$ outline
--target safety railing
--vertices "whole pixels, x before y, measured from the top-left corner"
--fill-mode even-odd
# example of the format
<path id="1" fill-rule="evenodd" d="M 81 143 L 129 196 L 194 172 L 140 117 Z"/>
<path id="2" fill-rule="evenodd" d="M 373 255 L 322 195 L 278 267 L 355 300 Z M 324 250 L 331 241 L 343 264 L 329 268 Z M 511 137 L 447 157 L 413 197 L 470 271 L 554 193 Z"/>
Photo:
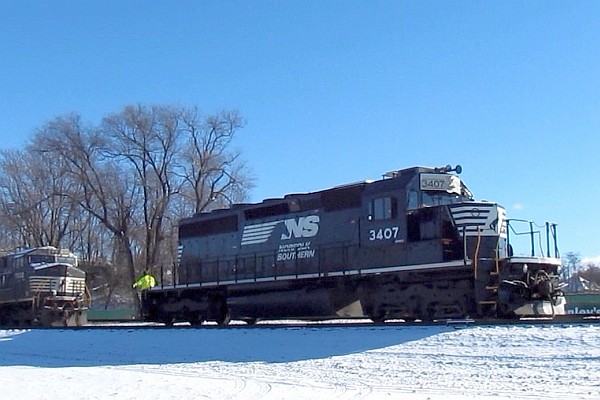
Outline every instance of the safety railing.
<path id="1" fill-rule="evenodd" d="M 359 247 L 342 242 L 336 245 L 318 246 L 310 250 L 297 249 L 291 252 L 282 253 L 278 250 L 270 252 L 258 252 L 228 257 L 222 257 L 202 260 L 196 264 L 186 263 L 178 268 L 172 268 L 172 273 L 177 274 L 170 283 L 165 283 L 165 270 L 161 265 L 159 287 L 163 288 L 174 287 L 188 287 L 206 283 L 219 284 L 226 282 L 255 282 L 293 277 L 322 277 L 331 274 L 344 274 L 352 268 L 349 253 Z"/>
<path id="2" fill-rule="evenodd" d="M 560 254 L 558 249 L 557 238 L 557 224 L 547 222 L 543 225 L 538 225 L 529 220 L 515 219 L 509 219 L 507 222 L 507 244 L 509 251 L 509 255 L 513 255 L 514 249 L 516 247 L 515 242 L 519 240 L 519 244 L 524 243 L 518 238 L 525 238 L 525 242 L 529 242 L 526 246 L 528 255 L 532 257 L 538 256 L 559 258 Z"/>

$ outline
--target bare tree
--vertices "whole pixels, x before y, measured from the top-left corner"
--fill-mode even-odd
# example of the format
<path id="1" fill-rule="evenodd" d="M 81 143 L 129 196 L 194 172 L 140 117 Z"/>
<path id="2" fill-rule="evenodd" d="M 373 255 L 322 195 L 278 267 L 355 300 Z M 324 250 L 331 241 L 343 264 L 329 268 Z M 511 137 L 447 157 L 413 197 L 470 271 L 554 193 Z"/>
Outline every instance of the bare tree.
<path id="1" fill-rule="evenodd" d="M 112 261 L 112 241 L 113 235 L 101 224 L 99 220 L 84 210 L 80 210 L 73 219 L 70 238 L 70 244 L 69 248 L 79 255 L 81 261 L 94 263 L 98 262 L 104 264 Z"/>
<path id="2" fill-rule="evenodd" d="M 166 266 L 173 272 L 178 252 L 176 228 L 179 220 L 194 213 L 226 207 L 235 202 L 243 201 L 254 182 L 238 151 L 231 148 L 233 138 L 245 122 L 236 111 L 224 111 L 203 117 L 196 109 L 179 107 L 138 105 L 124 107 L 120 112 L 107 116 L 98 127 L 86 126 L 77 113 L 53 119 L 38 130 L 31 145 L 23 152 L 0 154 L 0 191 L 1 207 L 6 221 L 0 228 L 12 232 L 14 241 L 32 245 L 53 244 L 67 246 L 78 251 L 87 265 L 97 270 L 104 265 L 109 273 L 106 301 L 107 305 L 116 287 L 124 282 L 129 289 L 138 272 L 149 267 Z M 132 297 L 139 310 L 138 296 Z M 172 274 L 169 282 L 177 282 Z"/>
<path id="3" fill-rule="evenodd" d="M 238 130 L 244 126 L 244 119 L 235 111 L 224 111 L 201 119 L 196 110 L 190 110 L 182 117 L 188 143 L 182 155 L 182 177 L 185 183 L 183 194 L 188 196 L 194 205 L 195 212 L 198 213 L 228 206 L 235 202 L 241 201 L 246 198 L 248 192 L 253 186 L 253 179 L 247 171 L 245 164 L 240 159 L 240 152 L 230 148 L 230 144 Z"/>
<path id="4" fill-rule="evenodd" d="M 142 262 L 144 269 L 150 269 L 157 264 L 159 251 L 163 235 L 163 222 L 173 195 L 178 191 L 178 184 L 174 180 L 173 172 L 176 166 L 180 143 L 179 116 L 181 111 L 175 108 L 163 106 L 147 107 L 139 105 L 125 107 L 121 112 L 105 118 L 103 122 L 103 131 L 111 141 L 110 150 L 114 158 L 128 165 L 124 167 L 131 169 L 134 173 L 141 192 L 141 212 L 143 220 L 141 228 L 142 236 L 140 243 L 143 247 Z"/>
<path id="5" fill-rule="evenodd" d="M 68 198 L 62 195 L 72 184 L 66 175 L 65 167 L 61 161 L 46 154 L 29 151 L 2 151 L 0 155 L 0 180 L 3 220 L 20 233 L 19 241 L 21 246 L 41 246 L 50 245 L 58 247 L 69 243 L 64 243 L 66 238 L 71 234 L 70 230 L 72 219 L 77 213 L 77 206 Z"/>
<path id="6" fill-rule="evenodd" d="M 133 216 L 139 200 L 139 187 L 134 176 L 128 170 L 123 168 L 111 158 L 107 157 L 107 141 L 98 131 L 84 126 L 79 115 L 72 114 L 66 117 L 60 117 L 48 123 L 37 133 L 34 145 L 38 150 L 49 153 L 66 161 L 71 178 L 80 185 L 82 191 L 72 192 L 68 191 L 63 194 L 75 201 L 114 235 L 118 257 L 116 262 L 123 262 L 129 281 L 133 282 L 136 276 L 132 240 L 135 223 Z M 140 308 L 138 296 L 134 296 L 136 308 Z"/>

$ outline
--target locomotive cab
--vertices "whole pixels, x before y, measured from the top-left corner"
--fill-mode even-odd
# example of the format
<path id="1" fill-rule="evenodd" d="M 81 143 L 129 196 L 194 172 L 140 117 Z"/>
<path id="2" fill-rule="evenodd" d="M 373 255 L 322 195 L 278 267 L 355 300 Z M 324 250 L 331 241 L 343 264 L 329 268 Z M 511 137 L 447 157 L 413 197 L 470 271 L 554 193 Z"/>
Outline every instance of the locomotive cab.
<path id="1" fill-rule="evenodd" d="M 465 263 L 472 266 L 476 309 L 474 314 L 483 317 L 551 316 L 564 314 L 564 298 L 559 281 L 559 271 L 561 263 L 556 242 L 556 225 L 547 223 L 545 239 L 547 247 L 546 254 L 536 255 L 534 236 L 544 234 L 534 230 L 533 222 L 507 219 L 504 208 L 492 202 L 475 201 L 470 191 L 458 177 L 447 173 L 454 171 L 461 173 L 461 167 L 452 168 L 448 166 L 444 168 L 437 168 L 432 172 L 420 173 L 409 186 L 407 198 L 408 241 L 419 241 L 441 238 L 444 246 L 444 260 L 456 259 L 459 254 Z M 509 235 L 517 222 L 527 222 L 530 230 L 517 233 L 531 237 L 529 255 L 515 257 Z M 418 180 L 420 188 L 415 187 Z"/>
<path id="2" fill-rule="evenodd" d="M 429 274 L 423 279 L 427 284 L 415 282 L 419 279 L 406 273 L 404 279 L 410 282 L 409 289 L 399 289 L 398 284 L 387 285 L 385 296 L 369 295 L 364 303 L 370 304 L 367 313 L 380 318 L 431 319 L 464 316 L 513 318 L 523 316 L 551 316 L 564 314 L 564 298 L 558 278 L 561 263 L 556 244 L 556 225 L 548 223 L 546 231 L 547 250 L 545 255 L 536 256 L 532 236 L 530 253 L 527 257 L 513 255 L 513 247 L 509 239 L 509 230 L 514 230 L 516 220 L 508 221 L 504 207 L 492 202 L 474 200 L 472 193 L 460 178 L 451 172 L 461 173 L 462 167 L 446 167 L 432 169 L 419 167 L 387 173 L 384 178 L 405 189 L 405 209 L 397 198 L 379 197 L 369 207 L 368 222 L 368 240 L 378 242 L 393 237 L 393 242 L 387 241 L 384 251 L 388 253 L 394 251 L 390 244 L 402 249 L 395 258 L 405 262 L 407 269 L 427 270 L 437 268 L 452 278 L 444 279 L 444 274 Z M 377 221 L 392 220 L 397 215 L 401 221 L 397 227 L 384 224 L 378 229 Z M 534 236 L 541 233 L 533 230 L 534 225 L 530 223 L 530 231 L 518 233 Z M 469 277 L 459 274 L 459 270 L 468 271 Z M 464 267 L 456 267 L 455 261 L 461 262 Z M 469 301 L 462 301 L 461 297 L 468 297 Z M 414 303 L 413 298 L 419 298 L 419 303 Z M 551 257 L 552 246 L 555 253 Z"/>

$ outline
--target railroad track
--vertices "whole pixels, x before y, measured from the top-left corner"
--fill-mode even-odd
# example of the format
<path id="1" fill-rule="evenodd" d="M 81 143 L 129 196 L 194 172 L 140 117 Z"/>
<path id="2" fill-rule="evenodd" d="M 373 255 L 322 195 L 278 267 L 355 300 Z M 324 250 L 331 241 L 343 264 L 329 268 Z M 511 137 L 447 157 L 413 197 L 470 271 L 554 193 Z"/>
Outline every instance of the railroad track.
<path id="1" fill-rule="evenodd" d="M 91 322 L 81 327 L 52 327 L 30 326 L 10 326 L 0 327 L 0 329 L 65 329 L 69 330 L 104 329 L 108 330 L 115 329 L 239 329 L 278 329 L 301 328 L 317 329 L 324 328 L 383 327 L 413 327 L 450 326 L 458 328 L 473 326 L 528 325 L 595 324 L 600 324 L 600 316 L 570 315 L 565 315 L 552 318 L 522 318 L 518 320 L 489 319 L 485 320 L 461 319 L 452 319 L 438 320 L 431 322 L 405 322 L 401 320 L 392 320 L 381 323 L 374 323 L 367 319 L 353 320 L 330 320 L 314 321 L 292 320 L 264 320 L 252 325 L 247 324 L 241 321 L 234 321 L 230 324 L 224 326 L 213 323 L 205 323 L 201 325 L 191 325 L 187 323 L 177 323 L 171 326 L 158 323 L 149 323 L 141 321 L 123 320 L 117 320 L 97 322 Z"/>

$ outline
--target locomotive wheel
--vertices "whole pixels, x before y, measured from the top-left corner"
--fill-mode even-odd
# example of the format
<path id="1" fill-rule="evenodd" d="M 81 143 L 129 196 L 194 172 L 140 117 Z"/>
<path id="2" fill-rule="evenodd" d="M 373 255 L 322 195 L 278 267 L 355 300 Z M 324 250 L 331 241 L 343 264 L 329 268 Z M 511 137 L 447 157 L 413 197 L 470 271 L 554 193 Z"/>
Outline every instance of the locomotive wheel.
<path id="1" fill-rule="evenodd" d="M 204 320 L 203 316 L 199 313 L 193 313 L 190 315 L 189 322 L 191 326 L 201 326 L 204 321 Z"/>
<path id="2" fill-rule="evenodd" d="M 227 302 L 223 299 L 219 299 L 217 311 L 217 315 L 215 319 L 216 323 L 220 325 L 225 325 L 229 324 L 230 321 L 231 323 L 231 314 L 229 311 L 229 307 L 227 307 Z"/>
<path id="3" fill-rule="evenodd" d="M 74 326 L 76 326 L 76 318 L 74 308 L 72 304 L 68 303 L 64 305 L 63 312 L 63 322 L 65 327 Z"/>
<path id="4" fill-rule="evenodd" d="M 167 312 L 160 310 L 157 313 L 157 320 L 162 323 L 167 327 L 170 327 L 174 325 L 175 319 L 173 315 Z"/>
<path id="5" fill-rule="evenodd" d="M 76 311 L 75 316 L 74 314 L 75 322 L 75 326 L 79 327 L 84 325 L 82 316 L 80 311 Z"/>
<path id="6" fill-rule="evenodd" d="M 211 299 L 210 305 L 209 316 L 210 319 L 214 318 L 215 322 L 219 325 L 227 325 L 231 320 L 231 316 L 230 311 L 227 305 L 226 299 L 220 296 Z"/>
<path id="7" fill-rule="evenodd" d="M 226 305 L 224 305 L 216 319 L 217 324 L 223 326 L 228 325 L 231 320 L 231 316 L 229 311 Z"/>
<path id="8" fill-rule="evenodd" d="M 437 302 L 432 302 L 430 303 L 429 303 L 421 319 L 425 322 L 433 322 L 437 317 L 437 312 L 436 314 L 437 306 L 438 306 Z"/>
<path id="9" fill-rule="evenodd" d="M 372 313 L 369 317 L 374 323 L 383 323 L 385 322 L 386 312 L 383 308 L 384 307 L 379 307 L 377 310 Z"/>

